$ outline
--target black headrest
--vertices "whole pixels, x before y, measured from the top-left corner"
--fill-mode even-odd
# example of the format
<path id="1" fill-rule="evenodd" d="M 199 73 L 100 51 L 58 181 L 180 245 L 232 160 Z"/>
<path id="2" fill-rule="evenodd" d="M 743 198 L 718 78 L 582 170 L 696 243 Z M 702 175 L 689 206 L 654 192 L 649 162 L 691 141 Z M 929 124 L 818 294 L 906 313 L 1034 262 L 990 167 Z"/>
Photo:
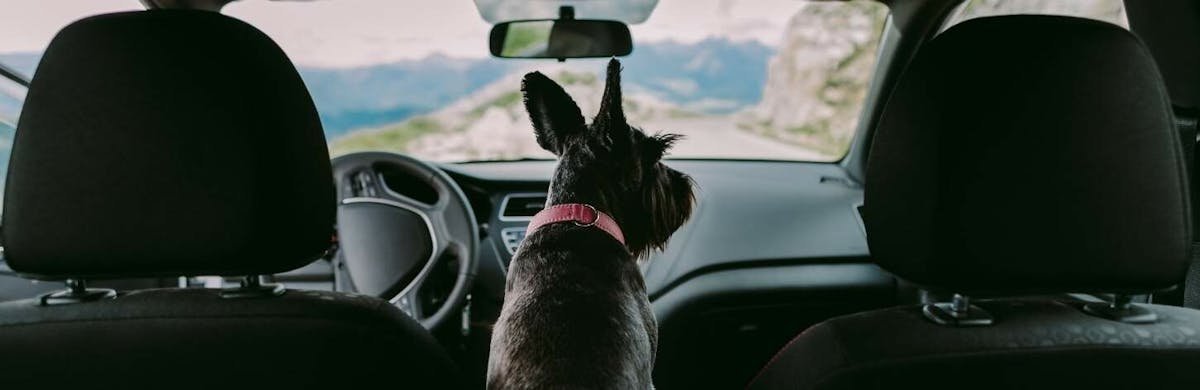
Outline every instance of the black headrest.
<path id="1" fill-rule="evenodd" d="M 1190 238 L 1189 205 L 1180 149 L 1165 88 L 1153 59 L 1137 38 L 1118 26 L 1084 19 L 1049 16 L 1004 16 L 971 20 L 946 31 L 921 48 L 900 79 L 879 121 L 868 162 L 863 212 L 872 256 L 882 267 L 917 284 L 959 292 L 1145 292 L 1179 284 L 1187 267 Z"/>
<path id="2" fill-rule="evenodd" d="M 100 15 L 75 22 L 61 30 L 46 50 L 29 89 L 15 137 L 4 200 L 2 241 L 9 266 L 18 272 L 38 278 L 260 274 L 290 270 L 314 260 L 328 248 L 333 227 L 335 202 L 327 149 L 315 107 L 296 70 L 280 48 L 260 31 L 236 19 L 205 11 L 148 11 Z"/>

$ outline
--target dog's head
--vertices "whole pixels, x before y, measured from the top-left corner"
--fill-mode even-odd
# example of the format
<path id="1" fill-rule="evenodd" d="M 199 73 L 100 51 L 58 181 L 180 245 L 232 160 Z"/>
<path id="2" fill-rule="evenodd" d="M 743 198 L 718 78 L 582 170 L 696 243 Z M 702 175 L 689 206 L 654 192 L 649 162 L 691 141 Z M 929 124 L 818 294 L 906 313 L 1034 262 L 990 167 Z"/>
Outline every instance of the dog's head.
<path id="1" fill-rule="evenodd" d="M 691 179 L 686 175 L 668 167 L 660 162 L 667 150 L 682 137 L 675 134 L 659 134 L 650 136 L 628 124 L 623 111 L 620 82 L 620 63 L 614 59 L 608 64 L 606 85 L 599 111 L 590 125 L 586 124 L 577 103 L 556 83 L 539 72 L 528 73 L 521 82 L 525 105 L 533 124 L 537 141 L 540 146 L 559 157 L 548 200 L 552 203 L 588 203 L 610 214 L 620 224 L 631 252 L 639 257 L 650 249 L 662 249 L 668 239 L 690 216 L 694 200 Z"/>

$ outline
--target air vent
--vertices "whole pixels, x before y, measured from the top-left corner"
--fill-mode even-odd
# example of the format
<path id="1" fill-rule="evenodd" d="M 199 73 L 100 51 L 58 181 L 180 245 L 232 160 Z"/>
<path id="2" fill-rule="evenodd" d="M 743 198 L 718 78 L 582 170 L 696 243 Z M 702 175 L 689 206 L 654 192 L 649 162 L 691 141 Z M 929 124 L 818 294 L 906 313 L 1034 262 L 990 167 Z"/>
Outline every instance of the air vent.
<path id="1" fill-rule="evenodd" d="M 511 194 L 506 196 L 502 202 L 500 220 L 509 221 L 514 221 L 529 220 L 537 213 L 543 209 L 546 202 L 546 194 Z"/>

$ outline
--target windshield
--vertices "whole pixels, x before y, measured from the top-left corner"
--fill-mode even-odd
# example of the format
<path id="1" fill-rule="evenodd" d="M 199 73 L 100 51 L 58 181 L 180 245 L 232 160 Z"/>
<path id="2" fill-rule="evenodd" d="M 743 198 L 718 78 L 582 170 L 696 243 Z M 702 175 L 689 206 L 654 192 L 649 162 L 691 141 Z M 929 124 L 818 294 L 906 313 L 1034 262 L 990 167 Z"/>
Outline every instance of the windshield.
<path id="1" fill-rule="evenodd" d="M 365 150 L 382 150 L 404 153 L 428 160 L 450 162 L 554 157 L 537 146 L 519 91 L 521 75 L 537 69 L 564 85 L 588 117 L 596 112 L 602 92 L 605 59 L 556 61 L 500 59 L 489 56 L 488 38 L 490 27 L 471 0 L 421 1 L 369 0 L 332 0 L 316 2 L 241 0 L 228 4 L 222 12 L 256 26 L 277 41 L 298 67 L 320 113 L 332 155 Z M 748 159 L 834 161 L 843 157 L 853 136 L 871 75 L 887 7 L 877 2 L 809 2 L 793 0 L 660 0 L 645 21 L 629 25 L 634 41 L 632 54 L 623 58 L 624 108 L 632 124 L 648 132 L 672 132 L 688 136 L 671 151 L 671 158 Z M 56 31 L 72 20 L 94 14 L 142 8 L 137 0 L 22 0 L 9 6 L 14 11 L 0 42 L 0 64 L 32 76 L 42 50 Z M 630 11 L 610 17 L 637 22 L 654 0 L 622 0 Z"/>
<path id="2" fill-rule="evenodd" d="M 503 160 L 554 157 L 537 146 L 518 91 L 522 74 L 539 69 L 565 86 L 588 116 L 596 112 L 603 85 L 604 60 L 519 60 L 491 58 L 486 44 L 489 28 L 472 1 L 403 2 L 388 0 L 301 2 L 244 1 L 231 2 L 223 12 L 260 28 L 278 42 L 298 66 L 320 112 L 333 155 L 362 150 L 396 151 L 435 161 Z M 834 161 L 845 153 L 852 137 L 875 60 L 876 50 L 887 8 L 875 2 L 813 3 L 798 1 L 661 0 L 646 22 L 631 25 L 634 53 L 622 59 L 626 111 L 632 124 L 650 132 L 674 132 L 688 136 L 672 152 L 671 157 Z"/>

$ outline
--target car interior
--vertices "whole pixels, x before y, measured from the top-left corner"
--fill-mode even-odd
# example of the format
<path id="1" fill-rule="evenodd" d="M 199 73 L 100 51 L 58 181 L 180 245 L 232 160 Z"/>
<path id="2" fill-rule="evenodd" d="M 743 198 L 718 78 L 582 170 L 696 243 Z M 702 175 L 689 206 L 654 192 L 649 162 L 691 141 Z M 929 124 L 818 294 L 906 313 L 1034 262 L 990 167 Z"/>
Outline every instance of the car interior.
<path id="1" fill-rule="evenodd" d="M 0 227 L 0 381 L 25 387 L 390 387 L 419 389 L 484 388 L 491 332 L 504 300 L 507 270 L 533 216 L 545 207 L 555 159 L 538 149 L 518 91 L 520 74 L 539 69 L 560 82 L 587 107 L 595 106 L 606 60 L 622 59 L 631 123 L 686 136 L 665 164 L 692 177 L 697 187 L 695 211 L 664 248 L 639 263 L 660 336 L 652 379 L 657 389 L 847 389 L 918 388 L 1055 389 L 1197 388 L 1200 378 L 1200 268 L 1195 261 L 1195 154 L 1200 103 L 1200 2 L 1185 0 L 892 0 L 888 1 L 472 0 L 395 2 L 383 0 L 19 0 L 11 3 L 0 42 L 0 158 L 6 164 Z"/>

